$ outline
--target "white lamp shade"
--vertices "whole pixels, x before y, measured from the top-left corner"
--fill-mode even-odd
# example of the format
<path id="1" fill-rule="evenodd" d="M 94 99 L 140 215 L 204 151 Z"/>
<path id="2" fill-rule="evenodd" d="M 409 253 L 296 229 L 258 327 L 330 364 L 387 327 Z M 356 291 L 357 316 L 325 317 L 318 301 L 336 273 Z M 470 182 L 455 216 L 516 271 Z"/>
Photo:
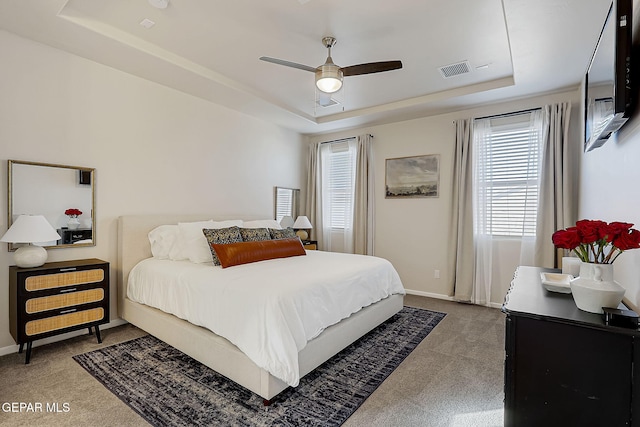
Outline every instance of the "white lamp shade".
<path id="1" fill-rule="evenodd" d="M 61 237 L 46 219 L 43 215 L 20 215 L 3 236 L 0 241 L 14 243 L 28 243 L 45 242 L 62 239 Z"/>
<path id="2" fill-rule="evenodd" d="M 307 216 L 298 216 L 295 222 L 292 227 L 292 228 L 297 229 L 311 229 L 313 228 Z"/>
<path id="3" fill-rule="evenodd" d="M 292 227 L 294 225 L 294 221 L 292 217 L 290 216 L 283 216 L 280 221 L 280 225 L 284 228 Z"/>

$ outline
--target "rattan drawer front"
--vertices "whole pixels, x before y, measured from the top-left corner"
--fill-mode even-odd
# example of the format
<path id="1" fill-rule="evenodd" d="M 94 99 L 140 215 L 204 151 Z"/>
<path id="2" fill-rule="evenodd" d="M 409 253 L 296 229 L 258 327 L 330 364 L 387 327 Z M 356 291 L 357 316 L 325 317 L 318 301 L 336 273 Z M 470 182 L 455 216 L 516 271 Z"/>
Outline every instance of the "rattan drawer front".
<path id="1" fill-rule="evenodd" d="M 31 314 L 66 307 L 100 301 L 104 298 L 104 290 L 101 288 L 89 290 L 37 298 L 33 298 L 26 301 L 25 307 L 26 313 Z"/>
<path id="2" fill-rule="evenodd" d="M 67 272 L 44 275 L 32 276 L 25 278 L 25 289 L 28 291 L 36 291 L 60 287 L 77 285 L 101 282 L 104 278 L 104 271 L 101 269 L 88 270 Z"/>
<path id="3" fill-rule="evenodd" d="M 28 336 L 36 335 L 52 331 L 71 327 L 101 320 L 104 316 L 104 308 L 98 308 L 61 315 L 37 320 L 27 322 L 25 325 L 25 331 Z"/>

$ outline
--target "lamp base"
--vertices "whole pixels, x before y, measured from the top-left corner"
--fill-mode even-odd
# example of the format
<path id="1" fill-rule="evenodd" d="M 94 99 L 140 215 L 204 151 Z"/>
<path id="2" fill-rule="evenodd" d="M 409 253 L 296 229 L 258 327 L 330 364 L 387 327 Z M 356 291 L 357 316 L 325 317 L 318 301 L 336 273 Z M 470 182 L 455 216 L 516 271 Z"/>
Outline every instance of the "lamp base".
<path id="1" fill-rule="evenodd" d="M 34 245 L 29 245 L 18 248 L 15 252 L 14 256 L 14 260 L 17 266 L 23 268 L 37 267 L 41 266 L 46 262 L 48 255 L 46 249 L 40 246 Z"/>
<path id="2" fill-rule="evenodd" d="M 301 229 L 296 231 L 296 235 L 303 241 L 307 240 L 308 238 L 308 234 L 306 230 Z"/>

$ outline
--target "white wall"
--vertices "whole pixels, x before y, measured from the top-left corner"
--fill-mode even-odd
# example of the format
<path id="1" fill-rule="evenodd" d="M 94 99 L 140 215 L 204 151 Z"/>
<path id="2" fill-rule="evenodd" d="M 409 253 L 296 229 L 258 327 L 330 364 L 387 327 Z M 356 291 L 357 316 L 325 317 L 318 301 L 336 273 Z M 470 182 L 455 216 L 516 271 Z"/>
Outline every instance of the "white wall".
<path id="1" fill-rule="evenodd" d="M 600 219 L 606 221 L 620 221 L 634 223 L 636 229 L 640 229 L 640 83 L 638 70 L 633 69 L 633 73 L 636 92 L 634 96 L 636 106 L 635 111 L 630 120 L 600 148 L 583 154 L 582 162 L 579 217 L 589 219 Z M 626 289 L 625 298 L 636 312 L 640 310 L 640 249 L 625 252 L 614 262 L 614 278 Z M 640 55 L 640 0 L 633 0 L 634 14 L 633 19 L 634 31 L 634 56 Z M 636 60 L 633 65 L 639 65 L 640 61 Z"/>
<path id="2" fill-rule="evenodd" d="M 111 262 L 112 270 L 117 268 L 117 217 L 124 214 L 179 213 L 208 213 L 264 215 L 266 219 L 273 216 L 274 186 L 304 188 L 306 148 L 298 134 L 205 101 L 67 53 L 0 31 L 0 166 L 0 199 L 7 201 L 7 159 L 24 160 L 95 168 L 97 247 L 49 250 L 49 261 L 97 257 Z M 13 255 L 3 243 L 0 249 L 0 350 L 13 348 L 14 342 L 9 333 L 8 266 L 13 264 Z M 117 319 L 115 275 L 111 274 L 111 319 Z M 7 229 L 7 204 L 3 201 L 0 213 L 0 234 Z"/>
<path id="3" fill-rule="evenodd" d="M 620 221 L 634 223 L 636 229 L 640 229 L 640 110 L 618 133 L 613 135 L 605 145 L 583 155 L 580 195 L 580 217 L 587 219 L 600 219 L 606 221 Z M 640 250 L 632 250 L 624 253 L 614 262 L 614 279 L 626 288 L 625 297 L 638 309 L 640 305 Z"/>
<path id="4" fill-rule="evenodd" d="M 376 177 L 375 192 L 375 254 L 391 261 L 399 273 L 406 289 L 415 294 L 445 298 L 452 295 L 450 274 L 447 270 L 450 232 L 452 171 L 453 153 L 455 138 L 455 128 L 453 121 L 460 118 L 479 117 L 539 107 L 551 103 L 568 101 L 572 103 L 572 111 L 570 139 L 572 144 L 579 144 L 579 90 L 521 100 L 407 121 L 363 128 L 325 135 L 317 135 L 309 138 L 309 142 L 326 141 L 368 133 L 374 135 L 373 144 Z M 426 154 L 441 154 L 440 197 L 419 199 L 385 199 L 385 159 Z M 496 246 L 494 257 L 495 262 L 493 271 L 494 285 L 491 300 L 496 306 L 502 303 L 519 261 L 518 241 L 509 240 Z M 435 278 L 434 270 L 440 270 L 440 279 Z"/>

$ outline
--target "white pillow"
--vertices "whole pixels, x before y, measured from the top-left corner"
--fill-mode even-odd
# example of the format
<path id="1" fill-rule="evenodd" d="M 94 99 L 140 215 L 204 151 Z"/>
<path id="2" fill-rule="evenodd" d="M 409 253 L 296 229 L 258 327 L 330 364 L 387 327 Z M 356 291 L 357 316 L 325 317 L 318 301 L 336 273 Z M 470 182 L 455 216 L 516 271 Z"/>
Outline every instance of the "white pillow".
<path id="1" fill-rule="evenodd" d="M 187 223 L 178 223 L 178 230 L 179 230 L 177 242 L 174 246 L 177 250 L 170 253 L 170 259 L 177 260 L 189 259 L 191 262 L 198 263 L 212 262 L 212 258 L 209 246 L 205 237 L 202 231 L 204 229 L 216 229 L 225 228 L 242 225 L 242 220 L 238 220 L 216 221 L 211 220 L 207 221 L 203 221 Z"/>
<path id="2" fill-rule="evenodd" d="M 263 220 L 244 221 L 241 227 L 244 228 L 263 228 L 282 229 L 281 225 L 274 219 L 267 219 Z"/>
<path id="3" fill-rule="evenodd" d="M 171 250 L 176 241 L 178 233 L 178 226 L 174 224 L 175 225 L 162 225 L 157 227 L 149 232 L 148 236 L 151 247 L 151 251 L 154 258 L 163 259 L 169 259 L 170 250 Z"/>

